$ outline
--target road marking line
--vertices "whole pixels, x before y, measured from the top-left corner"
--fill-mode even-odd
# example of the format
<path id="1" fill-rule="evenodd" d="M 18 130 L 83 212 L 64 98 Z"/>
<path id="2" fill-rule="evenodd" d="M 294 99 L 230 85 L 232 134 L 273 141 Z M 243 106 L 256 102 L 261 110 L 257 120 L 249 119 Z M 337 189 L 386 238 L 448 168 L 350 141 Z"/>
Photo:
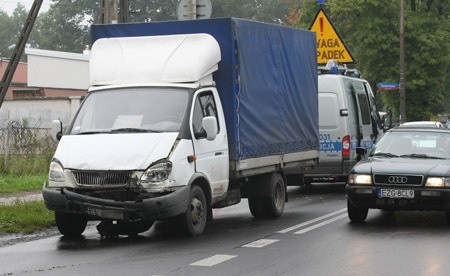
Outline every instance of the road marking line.
<path id="1" fill-rule="evenodd" d="M 294 230 L 311 224 L 334 215 L 338 214 L 347 210 L 347 208 L 344 208 L 342 209 L 332 213 L 327 214 L 323 216 L 313 219 L 297 225 L 293 226 L 277 232 L 278 233 L 286 233 Z"/>
<path id="2" fill-rule="evenodd" d="M 309 227 L 298 231 L 296 232 L 293 233 L 295 234 L 303 234 L 310 231 L 325 225 L 341 219 L 348 216 L 346 215 L 348 214 L 342 214 L 342 215 L 332 218 L 322 222 Z"/>
<path id="3" fill-rule="evenodd" d="M 213 266 L 220 263 L 224 262 L 233 258 L 237 257 L 237 255 L 228 255 L 218 254 L 211 257 L 198 261 L 189 265 L 194 266 Z"/>
<path id="4" fill-rule="evenodd" d="M 280 241 L 277 239 L 260 239 L 242 246 L 242 247 L 257 248 L 261 248 L 271 244 Z"/>

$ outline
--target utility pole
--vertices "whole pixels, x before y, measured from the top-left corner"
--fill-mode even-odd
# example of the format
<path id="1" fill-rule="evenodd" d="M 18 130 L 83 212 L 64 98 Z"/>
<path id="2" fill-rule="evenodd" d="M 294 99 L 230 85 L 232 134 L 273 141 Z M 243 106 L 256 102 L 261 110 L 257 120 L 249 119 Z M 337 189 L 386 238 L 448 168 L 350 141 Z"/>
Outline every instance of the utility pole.
<path id="1" fill-rule="evenodd" d="M 4 74 L 0 83 L 0 108 L 2 104 L 16 69 L 26 45 L 27 42 L 43 1 L 44 0 L 34 0 L 34 1 L 21 31 L 19 35 L 18 41 L 15 45 L 12 55 L 5 70 Z"/>
<path id="2" fill-rule="evenodd" d="M 129 0 L 100 0 L 100 24 L 115 24 L 119 22 L 129 22 Z"/>
<path id="3" fill-rule="evenodd" d="M 119 22 L 124 23 L 128 22 L 130 21 L 129 14 L 129 0 L 119 0 Z"/>
<path id="4" fill-rule="evenodd" d="M 188 9 L 188 19 L 193 20 L 197 19 L 197 5 L 196 0 L 189 0 Z"/>
<path id="5" fill-rule="evenodd" d="M 400 42 L 400 80 L 399 84 L 400 100 L 400 111 L 399 122 L 400 124 L 406 121 L 406 102 L 405 79 L 405 47 L 404 42 L 405 20 L 404 15 L 405 5 L 405 0 L 400 0 L 400 37 L 399 35 Z"/>

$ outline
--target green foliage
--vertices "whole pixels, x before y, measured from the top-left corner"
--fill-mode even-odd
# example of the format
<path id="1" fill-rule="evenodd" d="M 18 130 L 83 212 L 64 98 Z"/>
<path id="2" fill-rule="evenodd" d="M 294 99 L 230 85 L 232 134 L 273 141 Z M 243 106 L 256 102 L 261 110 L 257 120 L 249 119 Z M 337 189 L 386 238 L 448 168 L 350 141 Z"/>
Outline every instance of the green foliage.
<path id="1" fill-rule="evenodd" d="M 430 0 L 424 1 L 406 0 L 406 29 L 405 33 L 406 53 L 406 99 L 408 120 L 425 119 L 438 113 L 450 113 L 450 88 L 450 0 Z M 326 0 L 324 8 L 334 26 L 357 62 L 356 66 L 375 89 L 377 83 L 386 81 L 399 83 L 399 0 Z M 30 40 L 31 46 L 43 49 L 73 52 L 81 52 L 89 43 L 89 28 L 91 24 L 100 22 L 100 0 L 53 0 L 53 4 L 47 12 L 40 14 Z M 211 0 L 213 7 L 212 17 L 236 17 L 278 24 L 293 25 L 305 29 L 309 28 L 319 7 L 316 0 Z M 179 0 L 130 0 L 130 22 L 140 22 L 176 20 L 176 8 Z M 16 43 L 17 35 L 22 26 L 26 14 L 23 6 L 19 5 L 12 17 L 0 11 L 0 52 L 6 57 L 12 52 L 6 47 Z M 399 92 L 378 92 L 377 98 L 382 110 L 390 110 L 398 117 L 399 101 Z"/>
<path id="2" fill-rule="evenodd" d="M 44 181 L 47 181 L 47 173 L 40 173 L 42 174 L 30 175 L 0 175 L 0 195 L 13 194 L 24 192 L 32 192 L 41 191 Z"/>
<path id="3" fill-rule="evenodd" d="M 405 23 L 406 71 L 405 75 L 406 83 L 406 92 L 407 120 L 428 120 L 430 116 L 440 113 L 450 113 L 445 100 L 449 97 L 450 39 L 449 1 L 430 0 L 420 5 L 412 6 L 417 1 L 407 1 Z M 362 71 L 364 77 L 375 87 L 377 83 L 385 81 L 399 82 L 399 1 L 395 0 L 384 1 L 374 0 L 330 0 L 326 9 L 333 23 L 357 62 L 357 68 Z M 384 109 L 393 111 L 394 117 L 399 115 L 399 96 L 398 92 L 389 91 L 378 92 L 378 100 Z"/>
<path id="4" fill-rule="evenodd" d="M 48 171 L 48 167 L 52 158 L 53 153 L 49 152 L 43 155 L 9 155 L 8 160 L 7 171 L 5 165 L 5 156 L 3 155 L 0 156 L 0 172 L 5 173 L 9 175 L 15 175 L 42 174 L 46 174 Z"/>
<path id="5" fill-rule="evenodd" d="M 36 231 L 56 225 L 53 212 L 47 209 L 42 201 L 33 201 L 29 202 L 16 202 L 16 204 L 0 206 L 0 233 L 32 233 Z"/>

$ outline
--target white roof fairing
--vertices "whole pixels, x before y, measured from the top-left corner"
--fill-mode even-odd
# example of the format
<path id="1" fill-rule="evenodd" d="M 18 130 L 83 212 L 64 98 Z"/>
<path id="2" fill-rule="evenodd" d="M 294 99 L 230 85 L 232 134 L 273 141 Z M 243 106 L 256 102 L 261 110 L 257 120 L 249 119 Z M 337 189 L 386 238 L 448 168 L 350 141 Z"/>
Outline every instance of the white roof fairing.
<path id="1" fill-rule="evenodd" d="M 97 40 L 92 46 L 90 58 L 90 85 L 117 85 L 143 83 L 182 83 L 199 81 L 217 70 L 220 59 L 220 48 L 217 42 L 210 34 L 196 34 L 134 37 L 104 38 Z"/>

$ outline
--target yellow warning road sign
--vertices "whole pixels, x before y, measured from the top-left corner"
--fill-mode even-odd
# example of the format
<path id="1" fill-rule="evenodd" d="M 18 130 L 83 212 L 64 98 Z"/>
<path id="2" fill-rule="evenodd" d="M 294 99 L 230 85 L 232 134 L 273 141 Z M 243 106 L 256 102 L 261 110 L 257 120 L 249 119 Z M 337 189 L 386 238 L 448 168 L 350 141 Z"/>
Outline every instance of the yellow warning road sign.
<path id="1" fill-rule="evenodd" d="M 316 32 L 317 41 L 317 45 L 318 53 L 317 51 L 318 64 L 324 64 L 331 59 L 339 61 L 341 63 L 353 63 L 354 61 L 352 56 L 331 23 L 331 22 L 323 9 L 320 9 L 315 18 L 309 30 Z"/>

